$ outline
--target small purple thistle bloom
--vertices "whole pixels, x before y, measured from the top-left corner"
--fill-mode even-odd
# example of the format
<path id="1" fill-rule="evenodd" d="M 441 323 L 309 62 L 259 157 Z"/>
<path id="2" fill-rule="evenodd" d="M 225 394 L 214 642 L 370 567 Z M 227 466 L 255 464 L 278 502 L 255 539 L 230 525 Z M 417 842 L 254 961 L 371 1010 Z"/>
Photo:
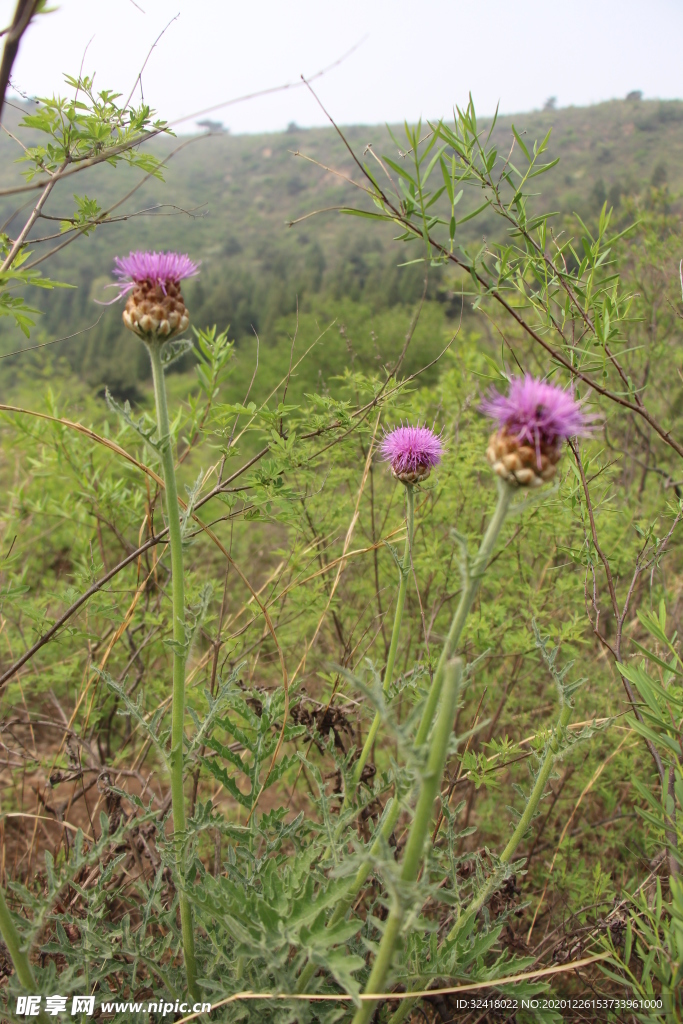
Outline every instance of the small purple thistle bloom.
<path id="1" fill-rule="evenodd" d="M 593 415 L 585 413 L 580 402 L 576 400 L 573 392 L 526 374 L 523 378 L 511 378 L 508 396 L 492 390 L 480 406 L 480 410 L 498 423 L 499 428 L 505 428 L 507 433 L 521 443 L 527 443 L 540 451 L 541 444 L 553 446 L 573 436 L 586 436 L 589 432 Z"/>
<path id="2" fill-rule="evenodd" d="M 120 280 L 118 299 L 133 289 L 137 283 L 149 282 L 153 286 L 160 286 L 165 295 L 168 282 L 178 283 L 182 280 L 194 276 L 198 273 L 199 264 L 191 260 L 188 255 L 171 252 L 157 252 L 131 251 L 127 257 L 114 257 L 115 268 L 113 272 Z"/>
<path id="3" fill-rule="evenodd" d="M 406 474 L 415 474 L 426 477 L 433 467 L 440 463 L 443 453 L 443 444 L 440 436 L 427 427 L 419 426 L 400 426 L 385 434 L 380 447 L 383 459 L 390 463 L 394 475 L 400 478 Z"/>

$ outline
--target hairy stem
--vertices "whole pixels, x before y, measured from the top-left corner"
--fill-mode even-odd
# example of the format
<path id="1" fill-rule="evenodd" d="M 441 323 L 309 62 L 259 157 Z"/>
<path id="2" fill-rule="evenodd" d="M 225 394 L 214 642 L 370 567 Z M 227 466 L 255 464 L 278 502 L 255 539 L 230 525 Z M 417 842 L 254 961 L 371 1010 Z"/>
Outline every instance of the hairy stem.
<path id="1" fill-rule="evenodd" d="M 500 857 L 500 865 L 508 865 L 528 829 L 545 789 L 560 748 L 560 736 L 569 723 L 572 707 L 565 699 L 561 697 L 561 708 L 558 725 L 547 747 L 541 767 L 523 813 L 513 834 Z M 479 893 L 462 915 L 457 918 L 446 940 L 451 943 L 469 926 L 503 879 L 500 870 L 494 870 Z M 415 1005 L 415 1000 L 405 999 L 389 1020 L 387 1024 L 400 1024 Z M 418 988 L 423 979 L 418 979 L 414 986 Z"/>
<path id="2" fill-rule="evenodd" d="M 170 431 L 164 375 L 159 344 L 150 343 L 148 347 L 152 368 L 161 458 L 165 488 L 165 499 L 171 560 L 173 628 L 173 688 L 171 734 L 171 788 L 173 825 L 176 838 L 176 863 L 179 874 L 184 877 L 184 856 L 183 845 L 186 822 L 183 783 L 183 750 L 184 734 L 186 643 L 185 622 L 185 601 L 182 544 L 174 462 Z M 188 989 L 192 997 L 196 998 L 196 966 L 191 908 L 180 882 L 179 899 L 183 947 Z"/>
<path id="3" fill-rule="evenodd" d="M 401 872 L 401 881 L 404 886 L 411 885 L 416 880 L 422 860 L 425 843 L 429 835 L 435 800 L 439 790 L 454 722 L 458 695 L 462 673 L 462 663 L 458 658 L 448 662 L 444 668 L 441 705 L 413 821 L 406 845 Z M 407 907 L 402 894 L 397 894 L 385 926 L 383 936 L 365 990 L 366 994 L 381 992 L 390 969 Z M 353 1018 L 353 1024 L 368 1024 L 376 1006 L 370 1001 L 364 1001 Z"/>
<path id="4" fill-rule="evenodd" d="M 400 570 L 399 585 L 392 633 L 383 682 L 383 694 L 387 693 L 391 685 L 402 620 L 408 581 L 412 559 L 412 542 L 414 523 L 414 491 L 412 485 L 406 485 L 406 509 L 407 533 L 403 560 Z M 370 755 L 381 720 L 379 710 L 375 715 L 359 758 L 355 764 L 351 787 L 345 797 L 343 810 L 347 806 L 361 779 L 363 769 Z"/>
<path id="5" fill-rule="evenodd" d="M 515 489 L 498 478 L 498 502 L 475 559 L 469 568 L 465 585 L 437 666 L 432 686 L 423 712 L 414 743 L 416 749 L 424 743 L 427 737 L 441 692 L 447 664 L 459 640 L 468 614 L 477 595 L 482 578 L 507 515 Z M 346 898 L 340 902 L 327 926 L 330 927 L 344 916 L 369 874 L 370 868 L 370 862 L 359 869 Z M 304 992 L 317 967 L 309 962 L 300 975 L 297 991 Z M 377 715 L 361 756 L 361 772 L 379 723 Z M 391 646 L 397 643 L 400 626 L 399 615 L 402 611 L 400 588 Z M 412 495 L 408 488 L 408 540 L 412 538 Z M 385 692 L 390 683 L 393 661 L 390 651 L 385 678 Z M 391 816 L 398 818 L 399 806 L 396 800 L 390 813 L 385 819 L 386 824 Z M 373 853 L 378 851 L 380 841 L 379 837 L 371 849 Z M 390 836 L 395 824 L 394 819 L 384 838 Z M 403 573 L 399 586 L 404 586 L 407 574 Z M 404 568 L 408 564 L 404 556 Z"/>
<path id="6" fill-rule="evenodd" d="M 498 493 L 498 501 L 476 557 L 468 569 L 466 581 L 443 648 L 415 738 L 415 745 L 419 746 L 426 741 L 439 699 L 443 683 L 446 665 L 455 651 L 467 618 L 478 592 L 482 578 L 507 515 L 511 501 L 516 489 L 497 477 Z"/>
<path id="7" fill-rule="evenodd" d="M 28 992 L 32 993 L 36 991 L 36 985 L 33 973 L 27 953 L 21 947 L 21 939 L 7 906 L 2 889 L 0 887 L 0 933 L 9 953 L 18 978 L 23 988 Z"/>

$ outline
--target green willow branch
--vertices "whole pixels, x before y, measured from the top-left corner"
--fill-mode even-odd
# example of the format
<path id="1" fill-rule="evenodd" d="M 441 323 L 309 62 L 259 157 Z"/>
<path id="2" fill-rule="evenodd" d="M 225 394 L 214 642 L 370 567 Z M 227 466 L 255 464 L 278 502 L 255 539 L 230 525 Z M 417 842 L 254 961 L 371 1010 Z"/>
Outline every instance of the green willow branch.
<path id="1" fill-rule="evenodd" d="M 344 212 L 358 213 L 363 216 L 394 223 L 415 239 L 424 240 L 430 258 L 435 254 L 462 270 L 478 285 L 482 292 L 498 303 L 532 340 L 543 348 L 550 357 L 564 367 L 570 375 L 582 381 L 598 394 L 640 416 L 678 456 L 683 457 L 683 444 L 675 439 L 671 434 L 649 411 L 640 400 L 632 402 L 621 393 L 613 391 L 579 369 L 570 358 L 554 347 L 503 294 L 492 280 L 488 280 L 480 273 L 475 265 L 451 251 L 431 234 L 433 223 L 421 212 L 421 223 L 415 223 L 412 218 L 413 212 L 406 209 L 403 201 L 397 198 L 395 202 L 390 198 L 355 152 L 344 134 L 309 85 L 309 89 L 334 128 L 355 164 L 370 184 L 369 188 L 355 181 L 350 183 L 371 196 L 383 208 L 383 212 L 377 214 L 345 207 Z M 479 213 L 488 207 L 495 209 L 495 204 L 489 198 L 475 213 Z M 522 231 L 522 225 L 517 221 L 515 230 Z M 461 147 L 457 147 L 458 154 L 462 156 Z M 458 223 L 465 223 L 463 217 Z"/>

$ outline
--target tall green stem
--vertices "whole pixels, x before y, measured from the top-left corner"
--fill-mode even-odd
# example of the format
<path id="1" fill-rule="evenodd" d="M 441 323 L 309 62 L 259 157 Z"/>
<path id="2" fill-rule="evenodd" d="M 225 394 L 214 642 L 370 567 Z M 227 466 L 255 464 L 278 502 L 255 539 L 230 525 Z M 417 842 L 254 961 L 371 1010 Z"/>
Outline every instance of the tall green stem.
<path id="1" fill-rule="evenodd" d="M 422 860 L 425 842 L 428 836 L 435 801 L 440 785 L 455 717 L 456 706 L 462 673 L 462 664 L 458 658 L 447 663 L 444 669 L 441 706 L 436 725 L 414 817 L 406 845 L 401 872 L 401 881 L 404 886 L 415 883 Z M 365 991 L 369 994 L 381 992 L 390 969 L 406 910 L 405 898 L 398 892 L 385 926 L 384 932 Z M 353 1024 L 368 1024 L 376 1005 L 371 1001 L 364 1001 L 353 1018 Z"/>
<path id="2" fill-rule="evenodd" d="M 459 641 L 467 617 L 478 592 L 481 581 L 506 518 L 515 490 L 497 477 L 498 501 L 476 557 L 468 570 L 466 581 L 442 652 L 437 667 L 431 689 L 425 705 L 414 743 L 416 749 L 426 741 L 440 695 L 447 664 Z M 390 685 L 404 602 L 407 573 L 402 571 L 391 643 L 384 683 L 385 693 Z M 339 903 L 327 926 L 337 923 L 344 915 L 369 874 L 370 866 L 370 862 L 360 867 L 346 897 Z M 376 715 L 357 766 L 353 780 L 356 785 L 368 756 L 379 724 L 379 716 Z M 395 801 L 382 826 L 382 835 L 390 836 L 399 814 L 399 802 Z M 411 489 L 407 487 L 408 517 L 408 531 L 404 569 L 407 564 L 406 559 L 409 555 L 408 540 L 412 549 L 412 504 L 413 496 Z M 304 992 L 317 967 L 310 962 L 302 970 L 296 991 Z M 371 849 L 372 854 L 378 852 L 381 840 L 378 836 Z M 343 802 L 346 807 L 349 798 Z"/>
<path id="3" fill-rule="evenodd" d="M 460 600 L 454 616 L 440 657 L 415 738 L 415 745 L 419 746 L 426 741 L 440 696 L 446 666 L 458 644 L 468 615 L 480 587 L 482 578 L 507 515 L 515 489 L 497 477 L 498 500 L 494 513 L 483 538 L 477 555 L 468 569 Z"/>
<path id="4" fill-rule="evenodd" d="M 481 542 L 476 557 L 468 569 L 463 591 L 439 660 L 415 739 L 416 749 L 424 743 L 431 727 L 446 672 L 446 668 L 459 641 L 469 613 L 480 586 L 482 576 L 492 555 L 515 493 L 515 489 L 497 477 L 498 491 L 498 503 Z M 408 533 L 399 585 L 391 642 L 384 679 L 384 693 L 391 682 L 408 577 L 407 567 L 412 550 L 413 526 L 413 488 L 407 487 Z M 340 901 L 326 927 L 331 928 L 341 920 L 370 873 L 371 863 L 369 861 L 359 867 L 345 897 Z M 378 853 L 382 838 L 389 839 L 399 815 L 399 803 L 395 799 L 381 826 L 381 832 L 371 849 L 372 854 Z M 352 789 L 356 785 L 370 754 L 380 721 L 377 714 L 355 768 Z M 299 976 L 297 991 L 304 992 L 317 967 L 309 962 Z M 348 795 L 344 802 L 344 808 L 349 800 Z"/>
<path id="5" fill-rule="evenodd" d="M 0 887 L 0 933 L 11 957 L 17 976 L 22 986 L 27 992 L 32 993 L 36 991 L 36 985 L 33 973 L 27 953 L 21 947 L 21 939 L 7 906 L 2 889 Z"/>
<path id="6" fill-rule="evenodd" d="M 183 834 L 186 828 L 183 776 L 186 650 L 184 581 L 182 543 L 173 451 L 171 440 L 164 375 L 159 344 L 153 342 L 148 345 L 152 369 L 161 457 L 165 488 L 165 498 L 171 561 L 171 572 L 174 652 L 173 650 L 173 684 L 171 734 L 171 786 L 173 825 L 176 838 L 176 862 L 179 873 L 183 878 L 179 887 L 179 899 L 183 947 L 188 989 L 193 998 L 197 995 L 193 924 L 190 905 L 183 890 L 184 870 Z"/>
<path id="7" fill-rule="evenodd" d="M 539 772 L 523 813 L 510 839 L 500 857 L 500 865 L 508 865 L 527 831 L 544 792 L 560 747 L 560 736 L 569 723 L 572 707 L 562 694 L 558 726 L 549 743 Z M 468 927 L 502 881 L 500 871 L 493 871 L 482 889 L 465 911 L 455 922 L 448 936 L 447 942 L 453 942 L 463 930 Z M 400 1024 L 414 1006 L 414 1000 L 407 999 L 402 1001 L 398 1009 L 391 1017 L 388 1024 Z"/>
<path id="8" fill-rule="evenodd" d="M 399 570 L 399 585 L 392 633 L 383 682 L 383 694 L 387 693 L 391 684 L 399 639 L 409 575 L 412 562 L 412 544 L 414 525 L 414 491 L 412 485 L 406 485 L 406 513 L 407 530 L 403 561 Z M 342 811 L 346 808 L 361 778 L 363 769 L 371 752 L 381 720 L 380 712 L 376 712 L 359 758 L 355 764 L 351 787 L 346 794 Z"/>

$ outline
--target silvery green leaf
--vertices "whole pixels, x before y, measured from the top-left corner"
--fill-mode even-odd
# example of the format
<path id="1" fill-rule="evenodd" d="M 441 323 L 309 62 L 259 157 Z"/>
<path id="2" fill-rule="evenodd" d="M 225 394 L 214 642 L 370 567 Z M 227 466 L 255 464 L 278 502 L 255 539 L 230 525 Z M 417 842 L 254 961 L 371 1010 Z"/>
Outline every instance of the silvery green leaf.
<path id="1" fill-rule="evenodd" d="M 137 421 L 132 417 L 130 404 L 127 400 L 121 407 L 112 396 L 108 388 L 105 388 L 105 400 L 108 408 L 122 419 L 126 425 L 132 429 L 157 453 L 161 451 L 161 447 L 160 442 L 151 439 L 156 431 L 156 425 L 152 423 L 151 426 L 149 419 L 144 414 Z"/>
<path id="2" fill-rule="evenodd" d="M 189 339 L 184 338 L 170 341 L 161 346 L 161 363 L 165 370 L 194 348 L 193 342 Z"/>

